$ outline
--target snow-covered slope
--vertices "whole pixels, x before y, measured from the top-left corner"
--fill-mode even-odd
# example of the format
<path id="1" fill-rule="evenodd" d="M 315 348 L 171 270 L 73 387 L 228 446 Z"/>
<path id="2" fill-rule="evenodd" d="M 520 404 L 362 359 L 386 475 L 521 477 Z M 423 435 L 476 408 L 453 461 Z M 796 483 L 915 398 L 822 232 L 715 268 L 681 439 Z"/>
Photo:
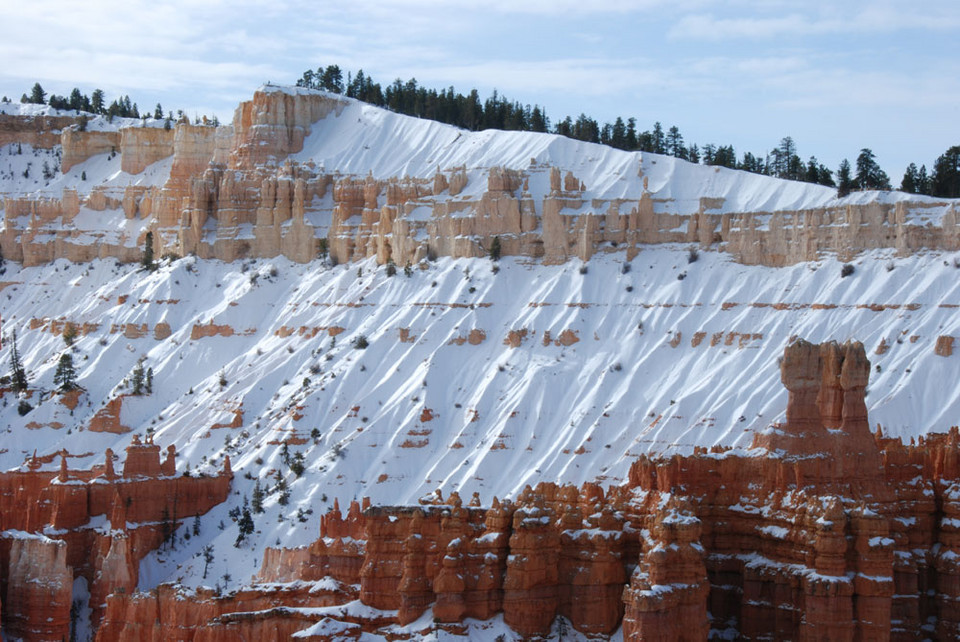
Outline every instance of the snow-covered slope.
<path id="1" fill-rule="evenodd" d="M 906 199 L 922 201 L 926 198 L 899 192 L 858 192 L 838 200 L 836 188 L 784 180 L 721 167 L 704 166 L 657 154 L 621 151 L 607 146 L 579 141 L 552 134 L 493 130 L 472 132 L 431 121 L 404 116 L 345 97 L 327 95 L 346 104 L 342 110 L 314 123 L 301 151 L 291 157 L 299 162 L 313 160 L 319 167 L 345 174 L 376 177 L 431 176 L 436 171 L 465 167 L 469 175 L 482 176 L 480 170 L 499 167 L 528 171 L 532 176 L 529 193 L 538 202 L 550 192 L 547 172 L 551 166 L 572 172 L 585 186 L 587 198 L 639 200 L 644 189 L 642 177 L 648 180 L 647 188 L 664 211 L 688 214 L 697 212 L 700 197 L 727 199 L 718 212 L 748 212 L 793 210 L 877 201 L 891 203 Z M 486 187 L 486 181 L 470 181 L 464 195 L 479 195 Z M 290 88 L 273 87 L 274 91 L 289 92 Z"/>
<path id="2" fill-rule="evenodd" d="M 266 546 L 304 544 L 317 537 L 320 514 L 339 501 L 369 496 L 375 503 L 410 503 L 435 489 L 480 495 L 484 504 L 540 481 L 620 483 L 638 453 L 689 451 L 696 445 L 750 446 L 753 433 L 783 418 L 787 396 L 779 381 L 778 358 L 791 337 L 863 341 L 875 366 L 867 400 L 871 419 L 889 434 L 906 437 L 949 429 L 960 414 L 960 390 L 954 386 L 959 360 L 933 353 L 940 337 L 960 336 L 960 256 L 930 252 L 902 258 L 878 251 L 861 255 L 845 279 L 835 258 L 783 268 L 740 265 L 724 252 L 689 253 L 687 245 L 644 246 L 633 260 L 611 245 L 588 262 L 549 266 L 522 259 L 439 259 L 390 276 L 371 260 L 333 267 L 274 259 L 226 263 L 189 258 L 163 262 L 155 273 L 109 260 L 26 268 L 8 262 L 0 283 L 4 343 L 0 361 L 8 365 L 13 330 L 30 377 L 32 410 L 21 417 L 15 395 L 7 391 L 0 408 L 0 469 L 17 469 L 30 454 L 69 450 L 71 467 L 87 468 L 101 461 L 106 447 L 121 453 L 135 433 L 177 446 L 179 471 L 214 473 L 229 453 L 236 474 L 233 499 L 204 517 L 201 535 L 147 559 L 141 574 L 142 587 L 180 578 L 189 585 L 202 582 L 201 546 L 217 544 L 211 578 L 229 572 L 239 583 L 253 573 Z M 792 210 L 838 204 L 833 190 L 538 134 L 511 132 L 468 132 L 347 101 L 344 109 L 314 124 L 296 161 L 312 161 L 330 173 L 381 178 L 418 176 L 465 166 L 470 178 L 462 198 L 480 197 L 492 166 L 525 170 L 535 200 L 549 193 L 549 167 L 563 167 L 586 185 L 584 199 L 639 199 L 646 179 L 660 212 L 696 213 L 702 196 L 726 199 L 720 211 Z M 103 153 L 46 180 L 37 167 L 58 152 L 0 147 L 0 192 L 15 195 L 59 195 L 66 186 L 85 194 L 94 186 L 162 185 L 170 174 L 170 158 L 135 176 L 120 171 L 119 160 Z M 252 494 L 256 479 L 271 488 L 280 474 L 292 492 L 286 506 L 271 492 L 251 543 L 234 550 L 237 532 L 227 513 Z M 129 378 L 140 359 L 153 373 L 152 394 L 124 397 L 120 420 L 132 432 L 120 434 L 89 431 L 91 420 L 107 402 L 130 391 Z M 81 209 L 71 225 L 100 232 L 112 229 L 132 243 L 151 219 L 126 219 L 122 212 Z M 72 412 L 51 392 L 57 360 L 69 349 L 85 392 Z M 843 203 L 894 202 L 905 195 L 864 193 L 849 196 Z M 88 328 L 70 348 L 58 333 L 66 321 Z M 287 461 L 303 456 L 304 470 L 299 478 Z"/>
<path id="3" fill-rule="evenodd" d="M 152 431 L 160 444 L 177 444 L 180 470 L 213 472 L 229 452 L 236 472 L 237 503 L 252 492 L 255 476 L 272 486 L 271 471 L 280 470 L 293 491 L 287 507 L 270 497 L 253 546 L 306 543 L 317 535 L 317 515 L 334 501 L 369 496 L 378 503 L 409 503 L 435 488 L 480 494 L 485 502 L 541 480 L 620 482 L 638 452 L 689 450 L 695 445 L 749 446 L 753 433 L 782 418 L 787 396 L 779 381 L 777 358 L 790 337 L 864 341 L 875 365 L 868 398 L 871 421 L 900 437 L 947 430 L 960 412 L 960 390 L 943 383 L 956 378 L 956 360 L 933 354 L 938 336 L 960 335 L 958 273 L 951 257 L 928 255 L 903 259 L 866 255 L 846 279 L 835 260 L 778 269 L 736 265 L 723 255 L 704 251 L 692 264 L 684 247 L 642 251 L 625 274 L 622 255 L 596 258 L 582 274 L 579 265 L 545 266 L 507 259 L 494 274 L 490 260 L 442 260 L 390 277 L 372 262 L 332 268 L 279 261 L 224 264 L 183 258 L 151 274 L 110 261 L 23 269 L 8 263 L 4 293 L 5 362 L 14 328 L 31 381 L 35 409 L 21 418 L 9 393 L 1 417 L 7 426 L 0 466 L 17 467 L 35 450 L 93 454 L 70 461 L 77 468 L 97 463 L 108 446 L 121 452 L 132 436 L 90 432 L 84 428 L 104 402 L 120 393 L 140 357 L 154 374 L 152 395 L 125 398 L 121 421 L 139 435 Z M 29 326 L 31 318 L 101 323 L 71 348 L 86 395 L 73 413 L 49 396 L 55 364 L 66 345 L 60 337 Z M 235 540 L 227 505 L 208 516 L 206 536 Z M 291 458 L 302 452 L 307 469 L 298 479 L 282 461 L 282 441 L 294 435 L 306 443 L 287 446 Z M 194 327 L 210 323 L 234 328 L 235 335 L 190 339 Z M 144 584 L 190 572 L 163 565 L 144 575 Z M 127 324 L 148 328 L 147 336 L 131 340 L 122 333 Z M 151 334 L 158 323 L 168 323 L 174 334 L 159 342 Z M 180 565 L 201 544 L 195 541 L 172 557 Z M 241 428 L 211 427 L 229 424 L 242 409 Z M 362 334 L 369 340 L 366 350 L 351 345 Z M 315 511 L 298 522 L 297 509 Z M 880 356 L 873 352 L 883 341 L 889 349 Z M 222 533 L 213 528 L 222 519 L 229 525 Z M 327 328 L 344 328 L 334 341 Z"/>

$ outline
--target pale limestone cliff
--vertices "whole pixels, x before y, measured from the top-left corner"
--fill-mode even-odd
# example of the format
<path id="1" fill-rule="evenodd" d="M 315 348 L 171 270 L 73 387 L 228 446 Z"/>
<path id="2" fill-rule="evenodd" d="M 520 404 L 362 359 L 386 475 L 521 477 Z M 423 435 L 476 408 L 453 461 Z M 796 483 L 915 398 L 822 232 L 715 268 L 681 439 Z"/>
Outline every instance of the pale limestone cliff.
<path id="1" fill-rule="evenodd" d="M 323 239 L 331 261 L 346 262 L 373 256 L 381 263 L 411 264 L 430 256 L 484 256 L 498 236 L 502 254 L 530 257 L 553 263 L 625 249 L 630 258 L 645 244 L 681 243 L 729 253 L 743 263 L 782 266 L 834 254 L 845 260 L 863 251 L 887 248 L 906 256 L 921 249 L 960 250 L 960 224 L 956 201 L 923 199 L 825 200 L 826 205 L 799 210 L 737 211 L 727 204 L 736 200 L 707 194 L 678 203 L 659 187 L 650 192 L 639 153 L 628 181 L 643 185 L 638 197 L 604 197 L 604 188 L 590 184 L 569 169 L 531 160 L 529 167 L 435 167 L 419 175 L 357 175 L 295 159 L 318 121 L 339 118 L 351 102 L 335 95 L 264 88 L 238 107 L 232 125 L 217 127 L 180 122 L 171 130 L 127 126 L 117 131 L 81 131 L 71 126 L 59 133 L 64 171 L 97 154 L 119 151 L 122 171 L 135 176 L 156 161 L 173 156 L 168 176 L 162 185 L 102 186 L 79 196 L 75 191 L 58 196 L 7 198 L 4 205 L 6 224 L 0 243 L 4 255 L 33 266 L 62 256 L 78 262 L 108 255 L 130 262 L 139 258 L 143 236 L 107 234 L 99 229 L 78 230 L 68 225 L 82 207 L 112 217 L 142 220 L 154 233 L 156 252 L 224 259 L 283 256 L 305 263 L 317 257 Z M 7 135 L 46 140 L 54 133 L 34 122 L 6 125 Z"/>

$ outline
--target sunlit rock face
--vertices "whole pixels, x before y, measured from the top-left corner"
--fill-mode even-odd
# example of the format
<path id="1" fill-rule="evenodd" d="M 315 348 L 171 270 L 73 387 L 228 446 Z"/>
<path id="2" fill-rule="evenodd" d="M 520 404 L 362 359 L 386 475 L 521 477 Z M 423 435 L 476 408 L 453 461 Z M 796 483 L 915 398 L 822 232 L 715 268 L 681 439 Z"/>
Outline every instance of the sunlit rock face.
<path id="1" fill-rule="evenodd" d="M 81 129 L 76 118 L 2 116 L 0 141 L 21 141 L 47 148 L 61 146 L 63 174 L 103 156 L 121 158 L 106 182 L 92 177 L 79 194 L 58 189 L 56 179 L 25 198 L 43 205 L 16 204 L 23 196 L 7 198 L 7 227 L 0 242 L 4 255 L 34 266 L 62 257 L 81 262 L 107 256 L 133 262 L 144 236 L 50 225 L 57 218 L 69 223 L 80 208 L 104 213 L 100 218 L 123 217 L 147 221 L 158 255 L 169 252 L 224 259 L 283 256 L 305 263 L 323 253 L 338 263 L 376 256 L 378 263 L 412 264 L 427 256 L 473 257 L 488 254 L 496 237 L 502 254 L 536 258 L 552 264 L 625 247 L 630 255 L 646 244 L 687 243 L 728 252 L 744 263 L 781 266 L 815 259 L 828 252 L 848 257 L 870 249 L 889 248 L 906 255 L 921 249 L 960 250 L 960 230 L 955 203 L 925 197 L 872 193 L 837 200 L 834 190 L 646 154 L 628 153 L 548 135 L 517 132 L 469 132 L 388 112 L 333 94 L 267 85 L 238 107 L 231 125 L 177 123 L 170 128 L 129 125 Z M 46 214 L 22 218 L 40 208 Z"/>

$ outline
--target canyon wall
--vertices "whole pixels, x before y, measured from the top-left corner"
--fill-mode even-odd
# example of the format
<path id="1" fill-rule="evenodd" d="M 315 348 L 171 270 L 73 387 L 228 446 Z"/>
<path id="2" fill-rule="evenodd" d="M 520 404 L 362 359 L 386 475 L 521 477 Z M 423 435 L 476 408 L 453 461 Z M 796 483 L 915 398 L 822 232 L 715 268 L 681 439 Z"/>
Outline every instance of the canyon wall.
<path id="1" fill-rule="evenodd" d="M 744 263 L 778 266 L 816 259 L 831 252 L 846 260 L 865 250 L 888 248 L 905 255 L 923 248 L 950 251 L 960 250 L 960 222 L 955 201 L 923 199 L 834 205 L 802 210 L 730 211 L 724 198 L 704 195 L 684 212 L 673 200 L 648 190 L 639 153 L 635 156 L 636 178 L 644 186 L 639 199 L 607 198 L 568 169 L 535 162 L 524 168 L 437 167 L 422 175 L 386 176 L 342 174 L 336 167 L 318 168 L 313 161 L 293 161 L 317 121 L 340 115 L 349 103 L 338 96 L 265 88 L 238 107 L 232 125 L 218 127 L 178 122 L 173 129 L 125 127 L 117 131 L 80 131 L 52 117 L 19 122 L 11 116 L 0 119 L 0 142 L 19 140 L 62 144 L 64 172 L 95 155 L 118 152 L 122 171 L 134 176 L 161 159 L 173 157 L 165 184 L 100 187 L 76 198 L 76 192 L 28 197 L 56 216 L 17 218 L 30 208 L 11 196 L 4 205 L 6 226 L 0 241 L 4 256 L 32 265 L 64 257 L 78 262 L 111 255 L 123 261 L 137 261 L 144 238 L 64 227 L 81 206 L 110 216 L 137 219 L 154 232 L 155 252 L 223 259 L 284 256 L 303 263 L 324 254 L 337 263 L 372 257 L 402 265 L 437 256 L 485 256 L 497 236 L 502 254 L 530 257 L 553 263 L 626 249 L 630 258 L 645 244 L 678 243 L 728 252 Z M 531 183 L 548 185 L 547 191 L 531 189 Z"/>
<path id="2" fill-rule="evenodd" d="M 105 463 L 90 470 L 70 470 L 66 463 L 71 454 L 63 452 L 43 457 L 32 456 L 21 471 L 0 473 L 0 593 L 3 599 L 0 614 L 4 631 L 23 640 L 69 639 L 74 578 L 84 577 L 90 590 L 91 623 L 96 626 L 101 617 L 109 594 L 133 592 L 137 586 L 140 560 L 164 543 L 184 519 L 203 514 L 226 499 L 232 475 L 227 461 L 222 475 L 214 477 L 176 476 L 174 448 L 170 447 L 162 461 L 159 446 L 133 438 L 121 475 L 114 471 L 114 454 L 107 449 Z M 57 456 L 61 464 L 58 473 L 46 470 Z M 98 515 L 106 517 L 106 525 L 99 525 Z"/>
<path id="3" fill-rule="evenodd" d="M 712 634 L 754 639 L 904 640 L 921 638 L 954 639 L 960 634 L 960 555 L 960 429 L 907 444 L 870 431 L 863 397 L 871 368 L 861 343 L 815 345 L 800 340 L 786 347 L 780 376 L 789 393 L 786 421 L 757 434 L 751 449 L 697 448 L 692 456 L 641 457 L 632 465 L 628 484 L 608 488 L 541 483 L 512 500 L 497 500 L 485 508 L 477 495 L 465 504 L 458 495 L 424 497 L 418 506 L 370 506 L 352 502 L 345 516 L 338 505 L 321 520 L 320 538 L 306 548 L 268 549 L 253 585 L 231 595 L 198 594 L 190 599 L 175 599 L 176 587 L 163 587 L 148 594 L 111 595 L 98 640 L 139 640 L 145 625 L 161 638 L 177 631 L 187 639 L 228 639 L 231 634 L 280 617 L 286 630 L 384 633 L 384 626 L 410 624 L 429 611 L 434 627 L 460 632 L 467 617 L 482 621 L 498 615 L 523 638 L 547 635 L 558 626 L 570 626 L 589 635 L 608 635 L 621 628 L 625 640 L 703 640 Z"/>

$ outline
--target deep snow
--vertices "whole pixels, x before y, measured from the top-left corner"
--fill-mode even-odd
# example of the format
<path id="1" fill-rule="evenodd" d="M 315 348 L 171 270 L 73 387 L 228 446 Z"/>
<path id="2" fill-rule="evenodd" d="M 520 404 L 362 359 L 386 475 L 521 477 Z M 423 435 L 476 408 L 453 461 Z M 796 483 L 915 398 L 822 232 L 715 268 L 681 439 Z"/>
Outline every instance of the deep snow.
<path id="1" fill-rule="evenodd" d="M 6 369 L 13 329 L 34 389 L 32 411 L 22 418 L 10 392 L 0 408 L 0 469 L 16 469 L 34 452 L 93 453 L 70 461 L 83 469 L 101 461 L 106 447 L 122 453 L 133 435 L 93 434 L 85 428 L 96 411 L 121 391 L 140 357 L 154 373 L 153 394 L 124 401 L 122 421 L 142 436 L 151 430 L 160 445 L 176 444 L 179 471 L 216 472 L 229 452 L 236 475 L 232 498 L 202 519 L 201 533 L 186 540 L 187 522 L 175 547 L 150 555 L 141 567 L 141 588 L 167 581 L 237 587 L 257 570 L 265 546 L 306 544 L 318 536 L 319 516 L 334 503 L 369 496 L 376 503 L 410 503 L 435 489 L 480 495 L 484 504 L 541 481 L 621 483 L 638 453 L 690 451 L 694 445 L 749 446 L 754 432 L 783 419 L 787 396 L 779 380 L 778 358 L 791 337 L 863 341 L 874 366 L 867 400 L 871 422 L 890 434 L 909 438 L 959 423 L 958 360 L 933 354 L 940 335 L 960 336 L 960 257 L 932 252 L 900 259 L 881 251 L 859 256 L 854 274 L 843 279 L 835 258 L 783 268 L 739 265 L 725 254 L 705 250 L 690 264 L 686 246 L 644 247 L 624 272 L 625 252 L 606 247 L 582 271 L 578 260 L 557 267 L 506 257 L 495 274 L 489 259 L 440 259 L 390 277 L 371 260 L 334 267 L 275 259 L 224 263 L 186 257 L 150 273 L 111 260 L 24 269 L 10 262 L 0 278 L 4 344 L 0 361 Z M 468 167 L 468 196 L 486 188 L 485 169 L 495 165 L 527 169 L 535 198 L 548 188 L 548 165 L 560 165 L 587 183 L 587 198 L 639 198 L 643 173 L 663 210 L 689 212 L 701 195 L 726 196 L 725 210 L 811 207 L 835 203 L 834 190 L 686 163 L 657 155 L 630 154 L 552 136 L 511 132 L 467 132 L 350 102 L 341 114 L 315 124 L 298 159 L 357 176 L 430 175 L 438 168 Z M 37 163 L 54 159 L 58 150 L 17 153 L 0 147 L 0 193 L 58 196 L 66 185 L 85 193 L 95 185 L 162 184 L 169 172 L 169 158 L 134 177 L 119 171 L 119 157 L 97 156 L 43 185 Z M 30 327 L 31 318 L 100 324 L 71 348 L 85 396 L 73 414 L 52 397 L 54 366 L 66 346 L 61 337 Z M 269 487 L 276 470 L 290 483 L 290 504 L 281 507 L 271 493 L 250 542 L 234 549 L 238 529 L 227 514 L 251 494 L 256 476 Z M 81 211 L 73 225 L 135 239 L 147 221 L 127 221 L 121 212 Z M 288 449 L 304 456 L 306 470 L 300 479 L 281 460 L 281 441 L 293 431 L 308 442 Z M 192 326 L 212 322 L 232 325 L 236 335 L 190 340 Z M 843 202 L 901 199 L 903 194 L 862 193 Z M 217 555 L 205 580 L 200 549 L 212 543 Z M 146 338 L 125 339 L 124 324 L 147 324 Z M 526 329 L 529 335 L 517 349 L 504 344 L 508 333 Z M 173 336 L 157 342 L 151 332 L 161 321 L 171 324 Z M 566 348 L 549 341 L 568 329 L 580 340 Z M 214 423 L 229 423 L 242 406 L 243 427 L 210 429 Z M 473 329 L 486 335 L 478 346 L 464 341 Z M 351 346 L 361 333 L 370 341 L 366 350 Z M 323 328 L 311 339 L 300 335 L 299 328 Z M 334 341 L 324 329 L 344 327 Z M 276 333 L 284 326 L 295 331 L 286 338 Z M 875 354 L 882 339 L 890 349 Z M 33 162 L 29 181 L 21 174 Z M 400 342 L 402 328 L 413 341 Z"/>

